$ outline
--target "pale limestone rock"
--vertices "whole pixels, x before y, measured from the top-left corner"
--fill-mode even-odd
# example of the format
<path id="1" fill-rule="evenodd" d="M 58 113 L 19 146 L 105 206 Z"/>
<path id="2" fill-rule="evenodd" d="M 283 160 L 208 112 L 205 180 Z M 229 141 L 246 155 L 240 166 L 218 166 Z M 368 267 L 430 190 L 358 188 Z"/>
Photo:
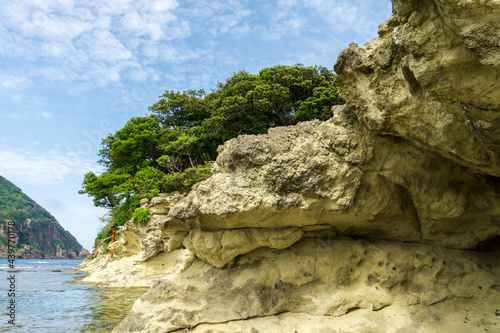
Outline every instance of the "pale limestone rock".
<path id="1" fill-rule="evenodd" d="M 471 174 L 468 170 L 433 152 L 422 150 L 410 143 L 390 136 L 377 136 L 363 129 L 347 109 L 336 107 L 334 120 L 324 122 L 306 122 L 295 126 L 271 129 L 269 135 L 241 136 L 227 142 L 220 150 L 220 154 L 213 168 L 214 176 L 195 186 L 192 192 L 172 208 L 168 216 L 169 222 L 204 232 L 246 228 L 281 229 L 301 227 L 306 235 L 308 228 L 329 233 L 392 240 L 422 242 L 457 248 L 474 248 L 479 243 L 500 234 L 500 226 L 497 222 L 500 214 L 500 183 L 493 177 Z M 207 256 L 211 252 L 200 237 L 183 244 L 198 254 L 205 247 L 204 254 L 199 257 L 221 266 L 220 254 L 209 260 Z"/>
<path id="2" fill-rule="evenodd" d="M 149 209 L 150 213 L 149 220 L 145 223 L 138 223 L 133 220 L 128 221 L 127 223 L 119 228 L 117 241 L 109 246 L 109 251 L 123 257 L 128 256 L 135 256 L 135 262 L 141 262 L 145 261 L 159 253 L 172 251 L 180 247 L 175 241 L 175 246 L 172 245 L 169 235 L 165 235 L 165 224 L 168 220 L 166 216 L 170 210 L 184 195 L 176 192 L 175 193 L 163 194 L 153 198 L 149 201 L 142 201 L 141 209 Z"/>
<path id="3" fill-rule="evenodd" d="M 245 135 L 229 141 L 220 149 L 217 161 L 213 167 L 214 175 L 208 180 L 197 185 L 196 190 L 190 193 L 187 200 L 183 200 L 172 209 L 169 215 L 183 220 L 202 215 L 199 224 L 202 228 L 211 229 L 242 227 L 275 227 L 273 221 L 268 218 L 266 212 L 274 208 L 285 209 L 297 207 L 307 208 L 323 199 L 329 200 L 328 209 L 341 212 L 352 203 L 362 171 L 348 161 L 356 162 L 363 161 L 369 153 L 369 147 L 362 147 L 363 141 L 356 147 L 350 147 L 349 131 L 332 123 L 305 122 L 294 126 L 270 130 L 268 135 L 251 136 Z M 261 223 L 256 225 L 254 218 L 247 221 L 229 215 L 259 209 L 262 213 Z M 301 221 L 289 221 L 289 226 L 299 226 L 305 223 Z M 225 216 L 222 227 L 219 216 Z M 214 187 L 220 188 L 215 194 Z M 212 220 L 209 215 L 216 215 Z"/>
<path id="4" fill-rule="evenodd" d="M 493 292 L 489 294 L 480 296 L 480 305 L 469 299 L 452 299 L 429 306 L 417 305 L 409 307 L 387 307 L 375 312 L 371 309 L 354 309 L 341 317 L 327 316 L 315 316 L 302 313 L 287 313 L 266 317 L 259 317 L 222 323 L 211 324 L 207 323 L 201 324 L 191 329 L 182 329 L 175 332 L 182 333 L 265 333 L 273 332 L 328 333 L 414 333 L 441 332 L 467 333 L 476 332 L 494 332 L 500 324 L 495 314 L 500 301 L 499 292 Z"/>
<path id="5" fill-rule="evenodd" d="M 230 266 L 235 257 L 260 247 L 283 248 L 289 246 L 305 235 L 344 235 L 435 244 L 458 248 L 470 248 L 500 233 L 500 226 L 496 222 L 500 213 L 499 185 L 488 177 L 470 174 L 467 170 L 436 154 L 421 150 L 411 144 L 389 137 L 379 137 L 365 130 L 345 108 L 336 107 L 333 120 L 326 122 L 306 122 L 292 127 L 272 129 L 269 135 L 244 136 L 228 141 L 221 150 L 211 178 L 195 186 L 194 190 L 185 198 L 179 195 L 155 198 L 145 208 L 156 211 L 144 225 L 130 221 L 120 228 L 118 240 L 108 249 L 120 257 L 134 256 L 134 262 L 143 262 L 162 252 L 171 252 L 184 246 L 197 256 L 218 267 Z"/>
<path id="6" fill-rule="evenodd" d="M 500 173 L 500 79 L 500 6 L 497 0 L 480 1 L 432 0 L 412 1 L 394 0 L 394 13 L 380 28 L 381 37 L 367 43 L 363 49 L 354 44 L 342 51 L 335 66 L 341 95 L 346 99 L 349 110 L 355 113 L 359 120 L 375 133 L 401 137 L 426 150 L 431 150 L 472 170 L 498 177 Z"/>
<path id="7" fill-rule="evenodd" d="M 500 256 L 467 251 L 447 249 L 428 245 L 369 240 L 356 240 L 339 237 L 327 239 L 304 239 L 286 249 L 280 250 L 260 249 L 238 257 L 232 269 L 218 269 L 198 259 L 183 273 L 172 275 L 155 283 L 149 291 L 135 303 L 130 314 L 115 328 L 114 332 L 172 332 L 183 328 L 190 333 L 192 327 L 206 323 L 226 323 L 224 332 L 232 332 L 230 322 L 262 317 L 301 313 L 316 317 L 325 316 L 323 323 L 329 323 L 329 317 L 341 316 L 358 309 L 370 310 L 362 312 L 366 327 L 378 327 L 369 319 L 382 316 L 369 315 L 375 310 L 384 313 L 386 307 L 390 306 L 389 313 L 398 312 L 392 307 L 403 308 L 408 320 L 396 323 L 402 327 L 415 327 L 415 322 L 409 319 L 429 313 L 429 308 L 448 299 L 471 299 L 482 300 L 488 297 L 499 300 L 498 276 L 500 276 Z M 484 319 L 500 325 L 500 318 L 495 316 L 494 305 L 490 304 Z M 481 303 L 466 302 L 473 314 L 486 310 Z M 281 325 L 270 331 L 260 330 L 256 332 L 286 332 Z M 436 322 L 429 325 L 424 321 L 419 324 L 424 332 Z"/>
<path id="8" fill-rule="evenodd" d="M 168 253 L 162 252 L 144 262 L 136 262 L 132 256 L 126 257 L 115 256 L 112 260 L 109 254 L 101 254 L 97 257 L 76 267 L 80 271 L 89 273 L 81 279 L 81 282 L 94 284 L 100 287 L 122 288 L 143 287 L 150 287 L 155 281 L 163 278 L 171 274 L 176 274 L 184 271 L 192 264 L 196 257 L 189 251 L 185 249 L 181 249 Z"/>
<path id="9" fill-rule="evenodd" d="M 113 287 L 148 287 L 156 280 L 166 275 L 185 270 L 195 258 L 192 252 L 181 248 L 184 237 L 188 232 L 179 233 L 179 229 L 173 229 L 170 225 L 170 232 L 166 232 L 165 224 L 167 220 L 166 215 L 172 206 L 185 195 L 177 193 L 163 194 L 150 200 L 142 200 L 141 208 L 150 210 L 151 214 L 148 223 L 138 223 L 131 220 L 120 227 L 116 234 L 116 241 L 108 246 L 105 254 L 101 243 L 97 245 L 94 251 L 77 269 L 89 273 L 82 281 Z M 113 260 L 109 257 L 113 252 Z"/>
<path id="10" fill-rule="evenodd" d="M 179 199 L 183 197 L 183 195 L 177 192 L 166 194 L 160 194 L 150 200 L 151 201 L 146 204 L 152 214 L 159 215 L 166 215 Z"/>
<path id="11" fill-rule="evenodd" d="M 341 91 L 348 105 L 334 107 L 332 120 L 325 122 L 306 122 L 291 127 L 271 129 L 268 135 L 242 136 L 225 143 L 213 168 L 214 175 L 198 185 L 184 198 L 163 196 L 144 203 L 152 213 L 150 221 L 138 227 L 129 221 L 119 232 L 124 237 L 110 248 L 120 255 L 113 263 L 97 253 L 84 264 L 94 282 L 110 279 L 114 285 L 152 285 L 151 289 L 137 301 L 128 317 L 115 328 L 115 332 L 405 332 L 454 332 L 493 331 L 500 326 L 500 281 L 498 240 L 500 235 L 500 105 L 499 31 L 500 3 L 496 0 L 432 0 L 412 1 L 394 0 L 394 13 L 379 29 L 380 37 L 361 48 L 354 44 L 340 54 L 336 67 Z M 140 279 L 129 278 L 134 266 L 141 267 Z M 489 244 L 494 252 L 471 251 Z M 162 271 L 158 265 L 176 262 Z M 119 273 L 112 277 L 110 267 Z"/>
<path id="12" fill-rule="evenodd" d="M 301 238 L 303 233 L 300 228 L 272 229 L 249 229 L 237 229 L 213 231 L 202 231 L 199 229 L 192 230 L 184 240 L 184 246 L 198 257 L 208 262 L 215 267 L 221 268 L 227 265 L 232 265 L 235 259 L 238 255 L 250 252 L 261 247 L 268 247 L 274 249 L 283 249 L 289 247 Z"/>

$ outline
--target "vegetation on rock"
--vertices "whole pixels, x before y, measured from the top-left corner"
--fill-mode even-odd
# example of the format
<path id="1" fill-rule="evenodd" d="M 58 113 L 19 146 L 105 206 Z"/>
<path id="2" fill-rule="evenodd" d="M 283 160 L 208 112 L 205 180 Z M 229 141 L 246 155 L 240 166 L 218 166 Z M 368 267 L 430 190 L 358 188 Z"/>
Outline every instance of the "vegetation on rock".
<path id="1" fill-rule="evenodd" d="M 305 120 L 325 120 L 331 117 L 330 106 L 344 103 L 337 95 L 338 88 L 334 84 L 335 74 L 322 66 L 308 67 L 299 64 L 294 66 L 278 66 L 263 69 L 256 75 L 243 71 L 237 72 L 224 83 L 218 83 L 214 91 L 207 94 L 204 90 L 166 91 L 155 104 L 151 106 L 149 116 L 131 118 L 123 128 L 103 139 L 99 162 L 107 170 L 98 176 L 91 171 L 85 175 L 80 193 L 93 197 L 94 205 L 110 209 L 108 224 L 99 234 L 96 240 L 109 239 L 111 231 L 132 218 L 133 211 L 140 206 L 140 199 L 153 197 L 159 193 L 188 192 L 194 184 L 211 176 L 211 166 L 217 155 L 217 148 L 227 140 L 242 134 L 265 134 L 270 127 L 293 125 Z"/>
<path id="2" fill-rule="evenodd" d="M 20 253 L 26 250 L 28 254 L 35 257 L 52 256 L 77 256 L 82 249 L 82 247 L 75 238 L 68 231 L 64 230 L 53 216 L 25 194 L 16 186 L 6 179 L 0 176 L 0 252 L 6 253 L 8 245 L 8 234 L 7 221 L 14 221 L 17 237 L 17 242 L 16 249 Z"/>

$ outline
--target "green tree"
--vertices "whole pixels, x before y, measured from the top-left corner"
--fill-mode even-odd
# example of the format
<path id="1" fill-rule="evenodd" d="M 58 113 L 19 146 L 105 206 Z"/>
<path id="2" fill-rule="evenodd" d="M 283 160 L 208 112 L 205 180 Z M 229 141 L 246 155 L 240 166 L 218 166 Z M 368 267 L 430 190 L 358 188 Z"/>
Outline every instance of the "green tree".
<path id="1" fill-rule="evenodd" d="M 339 98 L 337 93 L 338 87 L 332 85 L 336 75 L 323 66 L 305 67 L 299 64 L 294 66 L 282 66 L 282 65 L 264 69 L 259 72 L 259 76 L 263 82 L 277 86 L 281 88 L 281 94 L 272 95 L 268 98 L 281 98 L 274 103 L 275 107 L 274 109 L 281 125 L 286 125 L 295 124 L 300 121 L 311 120 L 316 119 L 325 120 L 331 117 L 331 106 L 339 104 L 344 104 L 343 100 Z"/>
<path id="2" fill-rule="evenodd" d="M 135 117 L 128 121 L 126 125 L 114 134 L 109 136 L 103 140 L 102 144 L 104 148 L 100 150 L 99 156 L 101 156 L 99 163 L 103 164 L 111 173 L 119 170 L 123 173 L 127 173 L 133 175 L 141 169 L 147 166 L 155 164 L 156 159 L 160 157 L 161 153 L 158 149 L 160 125 L 156 120 L 150 117 Z"/>
<path id="3" fill-rule="evenodd" d="M 94 205 L 97 207 L 113 208 L 118 204 L 122 198 L 121 194 L 120 186 L 130 180 L 131 176 L 130 174 L 126 174 L 119 172 L 107 172 L 97 176 L 92 172 L 88 172 L 84 177 L 82 185 L 82 190 L 79 191 L 79 194 L 87 194 L 93 198 Z"/>
<path id="4" fill-rule="evenodd" d="M 22 190 L 6 179 L 0 176 L 0 229 L 6 231 L 10 221 L 14 222 L 18 237 L 17 249 L 20 251 L 26 245 L 50 255 L 56 255 L 58 248 L 68 252 L 79 253 L 82 247 L 72 235 L 61 227 L 57 221 L 51 214 L 22 192 Z M 0 232 L 0 251 L 7 252 L 8 234 Z M 58 239 L 53 239 L 54 232 L 58 235 Z"/>
<path id="5" fill-rule="evenodd" d="M 189 191 L 194 184 L 211 176 L 211 166 L 217 155 L 217 148 L 227 140 L 242 134 L 255 134 L 266 133 L 270 127 L 293 125 L 300 121 L 317 119 L 325 120 L 331 117 L 330 106 L 344 103 L 337 95 L 338 88 L 333 85 L 335 74 L 322 66 L 308 67 L 299 64 L 294 66 L 277 66 L 263 69 L 256 75 L 243 71 L 236 72 L 223 83 L 218 83 L 215 90 L 207 95 L 204 90 L 167 91 L 149 108 L 150 116 L 132 118 L 123 128 L 103 139 L 99 162 L 107 169 L 100 176 L 90 172 L 85 175 L 80 193 L 85 193 L 92 197 L 95 205 L 111 208 L 109 222 L 99 235 L 98 239 L 107 238 L 112 229 L 126 222 L 132 216 L 134 209 L 138 208 L 141 198 L 152 197 L 160 192 Z"/>
<path id="6" fill-rule="evenodd" d="M 199 90 L 188 90 L 183 92 L 167 91 L 161 96 L 160 100 L 149 108 L 152 114 L 152 117 L 162 124 L 162 126 L 167 128 L 186 127 L 192 127 L 200 125 L 204 119 L 210 116 L 206 108 L 204 97 L 205 97 L 205 91 L 201 89 Z"/>
<path id="7" fill-rule="evenodd" d="M 253 91 L 259 83 L 259 78 L 255 75 L 250 74 L 244 71 L 240 71 L 227 80 L 225 84 L 219 83 L 217 91 L 207 96 L 211 116 L 205 120 L 203 124 L 206 131 L 212 131 L 218 134 L 215 138 L 222 142 L 242 134 L 251 134 L 264 133 L 270 123 L 265 114 L 256 108 L 251 97 Z"/>
<path id="8" fill-rule="evenodd" d="M 92 197 L 95 205 L 109 208 L 113 208 L 133 195 L 138 191 L 130 184 L 134 184 L 134 176 L 141 170 L 150 166 L 157 164 L 156 160 L 162 155 L 158 148 L 160 124 L 150 117 L 136 117 L 127 122 L 125 126 L 114 134 L 107 137 L 102 141 L 103 148 L 99 153 L 100 158 L 99 163 L 105 166 L 107 171 L 98 176 L 91 172 L 87 173 L 84 177 L 80 194 L 87 194 Z"/>

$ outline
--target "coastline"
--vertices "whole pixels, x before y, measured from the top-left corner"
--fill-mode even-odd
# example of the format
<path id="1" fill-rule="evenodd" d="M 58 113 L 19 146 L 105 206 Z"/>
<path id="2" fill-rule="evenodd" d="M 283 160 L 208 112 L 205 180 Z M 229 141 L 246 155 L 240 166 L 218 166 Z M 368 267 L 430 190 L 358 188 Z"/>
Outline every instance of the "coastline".
<path id="1" fill-rule="evenodd" d="M 177 274 L 182 272 L 189 268 L 195 259 L 194 255 L 185 249 L 180 249 L 169 253 L 161 253 L 154 257 L 146 261 L 139 262 L 135 256 L 123 257 L 115 255 L 112 260 L 108 254 L 100 254 L 91 259 L 84 260 L 80 265 L 74 267 L 75 270 L 86 273 L 80 280 L 83 283 L 89 283 L 100 288 L 104 287 L 111 288 L 150 288 L 154 282 L 172 274 Z"/>
<path id="2" fill-rule="evenodd" d="M 40 260 L 45 259 L 51 259 L 57 260 L 55 259 L 62 260 L 84 260 L 87 255 L 85 255 L 85 257 L 76 256 L 72 255 L 62 256 L 36 256 L 26 255 L 16 254 L 15 260 L 16 259 L 36 259 Z M 9 255 L 6 253 L 0 253 L 0 259 L 9 259 Z"/>
<path id="3" fill-rule="evenodd" d="M 0 325 L 0 332 L 36 332 L 45 333 L 66 331 L 71 332 L 88 332 L 109 333 L 126 317 L 135 301 L 146 292 L 149 288 L 102 288 L 93 283 L 86 283 L 81 280 L 88 274 L 75 269 L 82 261 L 78 259 L 71 259 L 61 260 L 43 259 L 22 259 L 16 262 L 16 273 L 8 273 L 15 274 L 15 298 L 8 297 L 7 292 L 1 293 L 0 304 L 7 306 L 5 302 L 13 298 L 16 302 L 13 326 L 7 323 L 9 318 L 5 316 Z M 3 275 L 9 269 L 8 259 L 0 259 L 0 270 Z M 2 284 L 4 288 L 9 281 L 5 280 Z"/>

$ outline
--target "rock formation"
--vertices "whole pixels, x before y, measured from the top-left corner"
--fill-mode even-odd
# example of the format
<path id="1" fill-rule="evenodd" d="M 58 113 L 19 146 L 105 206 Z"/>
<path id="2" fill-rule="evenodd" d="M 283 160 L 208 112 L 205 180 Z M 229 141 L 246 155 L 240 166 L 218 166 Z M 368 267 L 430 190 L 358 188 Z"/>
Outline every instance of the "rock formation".
<path id="1" fill-rule="evenodd" d="M 497 1 L 469 1 L 425 0 L 421 1 L 394 1 L 394 14 L 379 27 L 380 38 L 367 43 L 363 49 L 354 44 L 340 54 L 335 70 L 339 75 L 339 81 L 350 110 L 355 113 L 360 122 L 376 134 L 393 136 L 405 139 L 421 149 L 435 152 L 452 161 L 475 172 L 500 177 L 500 82 L 499 78 L 500 64 L 500 37 L 499 22 L 500 8 Z"/>
<path id="2" fill-rule="evenodd" d="M 62 227 L 56 219 L 48 212 L 25 194 L 16 186 L 5 178 L 0 176 L 0 258 L 7 258 L 9 255 L 9 244 L 8 239 L 12 240 L 10 249 L 16 250 L 14 254 L 17 258 L 32 259 L 75 259 L 79 258 L 84 259 L 87 252 L 78 242 L 75 237 Z"/>
<path id="3" fill-rule="evenodd" d="M 116 286 L 152 285 L 149 291 L 136 302 L 130 314 L 116 327 L 115 332 L 453 332 L 494 331 L 500 327 L 500 148 L 500 5 L 499 1 L 394 0 L 394 13 L 380 26 L 378 38 L 361 47 L 353 43 L 339 55 L 335 68 L 345 105 L 332 108 L 333 118 L 326 122 L 307 122 L 288 127 L 271 129 L 267 135 L 241 136 L 225 143 L 219 150 L 212 177 L 196 185 L 187 196 L 165 195 L 142 204 L 150 206 L 151 218 L 144 226 L 129 221 L 120 231 L 121 238 L 108 248 L 118 256 L 112 261 L 96 252 L 81 268 L 91 273 L 86 280 Z"/>

